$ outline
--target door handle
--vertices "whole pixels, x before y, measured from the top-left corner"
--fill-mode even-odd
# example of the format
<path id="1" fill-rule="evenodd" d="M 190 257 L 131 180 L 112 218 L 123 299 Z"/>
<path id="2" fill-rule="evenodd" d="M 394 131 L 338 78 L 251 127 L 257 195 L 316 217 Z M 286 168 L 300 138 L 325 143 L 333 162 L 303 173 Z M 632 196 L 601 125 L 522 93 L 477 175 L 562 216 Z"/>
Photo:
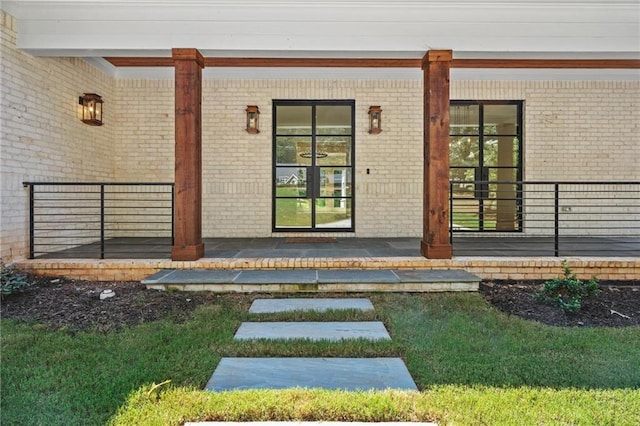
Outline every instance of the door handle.
<path id="1" fill-rule="evenodd" d="M 315 195 L 313 195 L 314 187 L 314 179 L 312 167 L 308 166 L 310 167 L 305 167 L 306 181 L 306 198 L 311 198 Z"/>
<path id="2" fill-rule="evenodd" d="M 488 192 L 489 186 L 487 182 L 489 179 L 489 169 L 484 167 L 476 167 L 474 172 L 475 176 L 474 193 L 474 197 L 477 199 L 487 199 L 489 191 Z"/>
<path id="3" fill-rule="evenodd" d="M 313 197 L 316 198 L 320 197 L 321 176 L 319 167 L 313 167 L 313 182 L 314 180 L 313 189 Z"/>

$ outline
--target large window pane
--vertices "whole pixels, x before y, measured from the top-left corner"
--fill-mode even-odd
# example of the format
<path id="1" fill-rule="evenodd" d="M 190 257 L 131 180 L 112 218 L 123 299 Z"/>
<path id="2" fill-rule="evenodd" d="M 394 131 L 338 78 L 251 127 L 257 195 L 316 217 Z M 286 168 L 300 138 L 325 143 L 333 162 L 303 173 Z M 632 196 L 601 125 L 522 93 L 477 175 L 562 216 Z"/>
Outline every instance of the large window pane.
<path id="1" fill-rule="evenodd" d="M 345 198 L 339 199 L 316 199 L 316 227 L 321 228 L 351 228 L 351 199 Z"/>
<path id="2" fill-rule="evenodd" d="M 299 137 L 285 136 L 285 137 L 276 137 L 276 165 L 311 165 L 312 160 L 311 147 L 311 138 L 305 137 Z"/>
<path id="3" fill-rule="evenodd" d="M 286 167 L 277 167 L 275 179 L 276 197 L 307 197 L 307 168 L 305 167 L 298 168 Z"/>
<path id="4" fill-rule="evenodd" d="M 284 199 L 280 198 L 275 200 L 276 212 L 276 219 L 275 221 L 276 227 L 311 227 L 311 201 L 307 198 L 294 198 Z"/>
<path id="5" fill-rule="evenodd" d="M 455 181 L 466 181 L 473 182 L 475 178 L 476 171 L 476 167 L 450 167 L 450 180 Z M 457 184 L 455 185 L 469 186 L 473 185 L 469 183 L 467 184 Z"/>
<path id="6" fill-rule="evenodd" d="M 485 167 L 517 167 L 519 158 L 519 141 L 517 137 L 511 136 L 488 136 L 484 138 L 483 153 L 483 161 Z"/>
<path id="7" fill-rule="evenodd" d="M 277 106 L 276 119 L 276 135 L 311 135 L 312 131 L 312 106 L 299 106 Z"/>
<path id="8" fill-rule="evenodd" d="M 352 133 L 351 124 L 351 106 L 347 105 L 343 106 L 329 105 L 318 105 L 316 108 L 316 132 L 320 135 L 348 135 Z"/>
<path id="9" fill-rule="evenodd" d="M 316 161 L 318 165 L 351 165 L 351 137 L 335 136 L 336 137 L 326 136 L 324 137 L 318 137 L 316 141 Z"/>
<path id="10" fill-rule="evenodd" d="M 480 158 L 479 143 L 479 138 L 470 136 L 452 136 L 450 139 L 450 166 L 470 166 L 474 167 L 479 165 Z"/>
<path id="11" fill-rule="evenodd" d="M 352 188 L 351 181 L 351 170 L 348 168 L 338 168 L 322 167 L 320 170 L 320 179 L 319 186 L 320 190 L 319 195 L 322 197 L 350 197 Z"/>
<path id="12" fill-rule="evenodd" d="M 517 105 L 486 105 L 484 108 L 484 134 L 517 135 L 518 111 Z"/>
<path id="13" fill-rule="evenodd" d="M 450 108 L 450 135 L 479 135 L 479 105 L 452 105 Z"/>
<path id="14" fill-rule="evenodd" d="M 480 202 L 475 196 L 475 186 L 472 184 L 458 184 L 453 187 L 452 214 L 453 228 L 460 230 L 475 230 L 479 229 L 479 208 Z"/>

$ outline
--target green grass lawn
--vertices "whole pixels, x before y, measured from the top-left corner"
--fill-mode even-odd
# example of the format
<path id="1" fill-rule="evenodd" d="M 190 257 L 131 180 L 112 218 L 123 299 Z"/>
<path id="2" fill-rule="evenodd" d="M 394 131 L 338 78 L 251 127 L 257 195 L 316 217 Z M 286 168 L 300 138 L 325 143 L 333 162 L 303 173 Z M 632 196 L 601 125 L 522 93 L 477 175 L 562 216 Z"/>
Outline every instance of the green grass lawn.
<path id="1" fill-rule="evenodd" d="M 238 303 L 236 298 L 221 296 L 214 305 L 200 306 L 189 321 L 177 324 L 164 320 L 110 333 L 50 331 L 38 324 L 21 324 L 2 319 L 1 352 L 1 425 L 181 424 L 187 420 L 347 420 L 378 421 L 389 420 L 436 421 L 442 424 L 547 424 L 640 425 L 640 328 L 555 328 L 507 316 L 492 309 L 478 294 L 377 294 L 370 297 L 376 308 L 376 313 L 336 312 L 326 315 L 294 313 L 252 317 L 246 311 L 247 303 Z M 200 391 L 222 356 L 403 356 L 421 392 L 344 393 L 313 390 L 249 391 L 217 394 Z M 392 342 L 357 341 L 333 344 L 318 342 L 232 342 L 233 333 L 243 320 L 316 320 L 320 317 L 329 320 L 383 320 L 393 338 Z M 152 385 L 167 380 L 172 382 L 150 391 Z"/>

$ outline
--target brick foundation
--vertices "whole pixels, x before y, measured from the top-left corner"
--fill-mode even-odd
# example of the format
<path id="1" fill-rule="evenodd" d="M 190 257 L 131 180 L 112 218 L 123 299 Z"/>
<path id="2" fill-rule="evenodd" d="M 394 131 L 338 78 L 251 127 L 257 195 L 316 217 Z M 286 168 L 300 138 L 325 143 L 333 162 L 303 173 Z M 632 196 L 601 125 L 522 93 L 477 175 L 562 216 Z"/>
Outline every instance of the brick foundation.
<path id="1" fill-rule="evenodd" d="M 431 260 L 418 257 L 392 257 L 385 258 L 253 258 L 203 259 L 191 262 L 159 260 L 29 260 L 16 263 L 17 268 L 37 274 L 49 276 L 64 276 L 70 278 L 103 281 L 139 281 L 162 269 L 297 269 L 301 268 L 322 269 L 464 269 L 485 279 L 506 280 L 534 280 L 549 279 L 562 274 L 562 258 L 481 258 L 461 257 L 449 260 Z M 610 280 L 617 281 L 640 280 L 640 258 L 567 258 L 569 265 L 580 279 L 589 279 L 595 275 L 599 280 Z"/>

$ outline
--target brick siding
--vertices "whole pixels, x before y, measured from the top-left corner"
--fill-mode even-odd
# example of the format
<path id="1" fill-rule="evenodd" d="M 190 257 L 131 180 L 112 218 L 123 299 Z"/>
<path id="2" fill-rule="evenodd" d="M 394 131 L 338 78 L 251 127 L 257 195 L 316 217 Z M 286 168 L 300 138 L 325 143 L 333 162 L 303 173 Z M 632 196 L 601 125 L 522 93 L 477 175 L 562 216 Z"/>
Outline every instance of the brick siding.
<path id="1" fill-rule="evenodd" d="M 1 114 L 0 121 L 1 135 L 0 156 L 1 166 L 0 237 L 0 251 L 3 262 L 22 258 L 26 255 L 28 238 L 28 192 L 22 186 L 22 181 L 101 181 L 114 179 L 113 160 L 113 138 L 115 103 L 115 80 L 78 58 L 38 58 L 22 52 L 15 47 L 17 27 L 16 19 L 0 10 L 1 93 Z M 99 127 L 85 125 L 80 120 L 80 110 L 77 98 L 85 92 L 94 92 L 102 95 L 105 101 L 103 118 L 106 125 Z"/>

